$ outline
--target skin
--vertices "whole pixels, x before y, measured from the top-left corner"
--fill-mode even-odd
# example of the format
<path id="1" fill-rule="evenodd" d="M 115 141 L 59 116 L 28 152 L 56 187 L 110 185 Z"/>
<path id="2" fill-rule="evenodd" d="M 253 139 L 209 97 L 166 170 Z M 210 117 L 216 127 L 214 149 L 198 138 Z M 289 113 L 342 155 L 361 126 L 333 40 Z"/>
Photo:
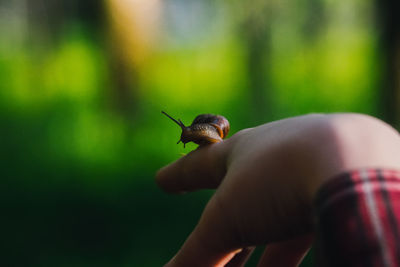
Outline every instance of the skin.
<path id="1" fill-rule="evenodd" d="M 315 194 L 322 185 L 337 175 L 345 171 L 362 168 L 378 168 L 400 169 L 400 139 L 398 133 L 388 125 L 375 118 L 359 114 L 312 114 L 268 123 L 254 128 L 242 130 L 223 142 L 201 147 L 158 171 L 156 181 L 161 188 L 170 193 L 182 193 L 208 188 L 217 189 L 207 204 L 197 225 L 179 251 L 165 266 L 171 267 L 184 266 L 226 266 L 243 266 L 252 250 L 257 245 L 268 245 L 259 262 L 259 266 L 297 266 L 311 245 L 313 238 L 314 220 L 312 211 Z"/>

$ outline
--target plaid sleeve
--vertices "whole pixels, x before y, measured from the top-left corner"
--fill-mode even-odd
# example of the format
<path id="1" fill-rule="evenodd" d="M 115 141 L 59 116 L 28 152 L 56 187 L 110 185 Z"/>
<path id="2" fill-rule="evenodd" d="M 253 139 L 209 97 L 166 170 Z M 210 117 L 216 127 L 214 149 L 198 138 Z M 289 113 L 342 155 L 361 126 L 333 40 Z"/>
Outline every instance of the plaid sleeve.
<path id="1" fill-rule="evenodd" d="M 377 169 L 363 169 L 342 174 L 323 185 L 317 194 L 315 203 L 317 219 L 317 238 L 315 247 L 317 266 L 371 266 L 375 267 L 388 266 L 400 266 L 400 236 L 399 232 L 400 220 L 400 171 Z"/>

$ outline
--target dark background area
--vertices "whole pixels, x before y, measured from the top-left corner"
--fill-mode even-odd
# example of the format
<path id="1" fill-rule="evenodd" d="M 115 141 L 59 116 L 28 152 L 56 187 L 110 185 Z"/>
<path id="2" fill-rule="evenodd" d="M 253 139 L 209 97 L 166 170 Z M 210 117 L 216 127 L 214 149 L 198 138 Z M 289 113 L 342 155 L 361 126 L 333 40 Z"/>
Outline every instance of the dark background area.
<path id="1" fill-rule="evenodd" d="M 12 1 L 0 0 L 0 158 L 1 176 L 0 193 L 1 219 L 0 266 L 162 266 L 177 250 L 195 225 L 212 191 L 207 191 L 178 196 L 165 194 L 154 183 L 155 171 L 196 147 L 190 143 L 186 148 L 176 144 L 181 130 L 159 112 L 164 110 L 188 125 L 196 115 L 203 113 L 223 114 L 231 123 L 231 135 L 241 129 L 278 119 L 313 112 L 360 112 L 374 115 L 398 128 L 400 119 L 400 39 L 399 2 L 394 0 L 374 1 L 357 0 L 339 1 L 320 0 L 290 1 L 161 0 L 131 1 L 26 0 Z M 257 252 L 247 266 L 256 266 Z M 313 266 L 310 255 L 303 265 Z"/>

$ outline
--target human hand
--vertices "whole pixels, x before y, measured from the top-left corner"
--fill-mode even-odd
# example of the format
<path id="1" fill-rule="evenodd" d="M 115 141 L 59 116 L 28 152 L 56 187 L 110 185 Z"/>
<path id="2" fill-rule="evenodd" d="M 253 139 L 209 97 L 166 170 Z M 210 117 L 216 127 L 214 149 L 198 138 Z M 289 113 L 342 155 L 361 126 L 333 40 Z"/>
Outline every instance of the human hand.
<path id="1" fill-rule="evenodd" d="M 315 193 L 323 182 L 346 170 L 372 166 L 399 168 L 400 144 L 397 132 L 385 124 L 373 118 L 355 114 L 336 114 L 332 115 L 310 115 L 292 118 L 266 124 L 239 132 L 224 142 L 199 148 L 159 171 L 157 175 L 157 183 L 168 192 L 184 192 L 207 188 L 218 188 L 205 209 L 198 224 L 181 249 L 166 266 L 223 266 L 229 262 L 230 266 L 240 266 L 245 263 L 247 255 L 253 246 L 267 244 L 266 250 L 259 263 L 260 266 L 296 266 L 308 249 L 312 241 L 313 223 L 312 204 Z"/>

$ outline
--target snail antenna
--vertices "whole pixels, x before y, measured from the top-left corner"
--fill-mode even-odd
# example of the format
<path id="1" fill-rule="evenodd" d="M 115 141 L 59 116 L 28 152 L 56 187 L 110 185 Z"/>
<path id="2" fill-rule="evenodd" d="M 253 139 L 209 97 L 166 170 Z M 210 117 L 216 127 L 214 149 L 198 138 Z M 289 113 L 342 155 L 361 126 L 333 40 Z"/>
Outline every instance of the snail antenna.
<path id="1" fill-rule="evenodd" d="M 161 113 L 163 113 L 165 115 L 181 127 L 185 127 L 181 120 L 178 121 L 166 113 L 167 112 L 161 111 Z"/>

